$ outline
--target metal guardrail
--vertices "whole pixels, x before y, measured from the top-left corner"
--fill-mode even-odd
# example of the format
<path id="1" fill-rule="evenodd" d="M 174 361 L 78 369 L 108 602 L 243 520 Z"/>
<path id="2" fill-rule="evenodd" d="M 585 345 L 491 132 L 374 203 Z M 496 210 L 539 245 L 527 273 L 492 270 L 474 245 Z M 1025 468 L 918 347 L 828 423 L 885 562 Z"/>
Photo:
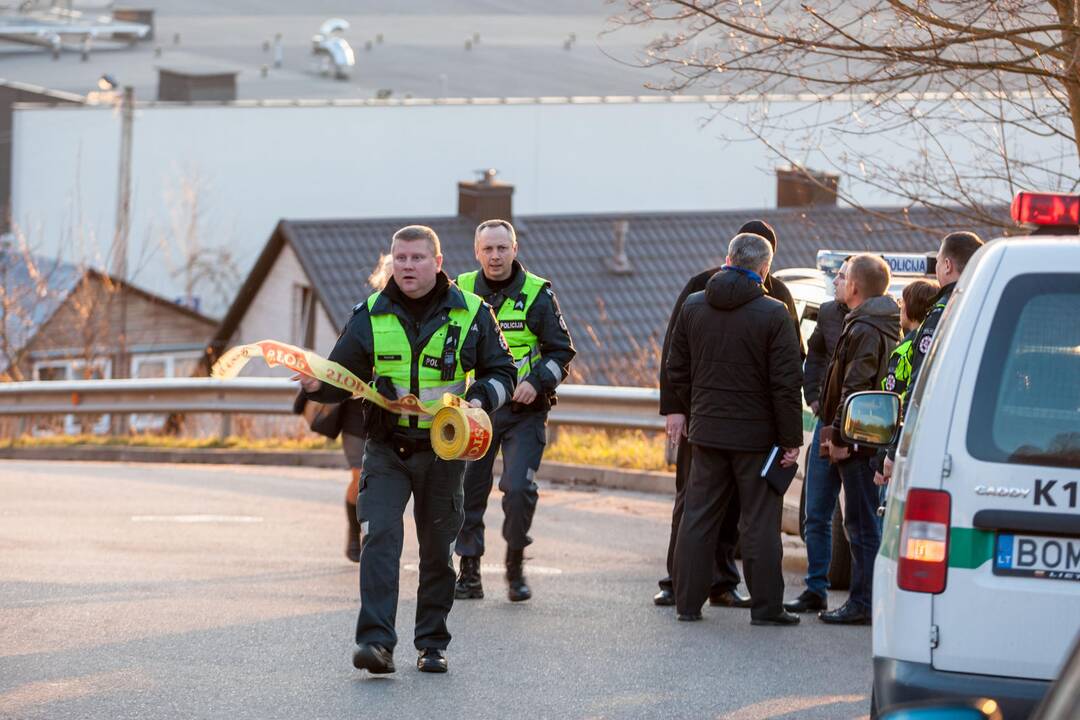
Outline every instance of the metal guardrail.
<path id="1" fill-rule="evenodd" d="M 291 414 L 299 384 L 285 378 L 244 377 L 228 380 L 201 378 L 88 380 L 82 381 L 37 381 L 0 384 L 0 416 L 15 416 L 83 414 L 149 414 L 202 413 L 229 415 L 238 414 Z M 622 387 L 566 384 L 558 389 L 559 401 L 548 417 L 553 425 L 572 425 L 622 429 L 662 430 L 665 419 L 659 415 L 659 390 L 650 388 Z"/>

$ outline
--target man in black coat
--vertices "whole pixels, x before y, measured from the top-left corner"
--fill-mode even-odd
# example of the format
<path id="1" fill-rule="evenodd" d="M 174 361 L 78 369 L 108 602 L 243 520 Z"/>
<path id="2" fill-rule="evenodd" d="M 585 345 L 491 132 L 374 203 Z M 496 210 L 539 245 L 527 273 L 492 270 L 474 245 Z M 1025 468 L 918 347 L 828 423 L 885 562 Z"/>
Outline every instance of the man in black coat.
<path id="1" fill-rule="evenodd" d="M 714 267 L 691 278 L 677 299 L 671 314 L 662 349 L 660 376 L 660 413 L 668 418 L 667 427 L 668 437 L 676 437 L 676 490 L 666 564 L 667 576 L 658 582 L 660 589 L 653 599 L 656 605 L 671 605 L 675 604 L 672 576 L 675 545 L 679 526 L 683 514 L 685 485 L 690 471 L 691 453 L 680 423 L 684 424 L 689 412 L 672 390 L 666 369 L 673 330 L 684 302 L 693 293 L 704 290 L 709 279 L 722 268 Z M 735 547 L 738 542 L 739 505 L 737 496 L 733 496 L 720 526 L 715 561 L 714 579 L 710 593 L 710 605 L 749 608 L 750 598 L 736 591 L 741 578 L 735 560 Z M 801 349 L 802 344 L 798 314 L 792 295 L 782 281 L 770 275 L 765 277 L 764 288 L 766 294 L 784 303 L 793 320 Z M 777 241 L 774 229 L 763 220 L 753 220 L 744 224 L 737 232 L 757 234 L 764 237 L 775 251 Z"/>
<path id="2" fill-rule="evenodd" d="M 871 460 L 876 453 L 875 449 L 848 445 L 840 437 L 841 420 L 845 399 L 856 392 L 879 389 L 887 371 L 889 356 L 899 340 L 900 313 L 897 302 L 887 293 L 891 278 L 888 264 L 879 256 L 862 254 L 853 257 L 846 264 L 843 302 L 850 308 L 823 382 L 820 397 L 820 415 L 825 425 L 820 442 L 828 445 L 831 462 L 837 467 L 844 493 L 844 523 L 852 554 L 851 591 L 847 602 L 836 610 L 818 612 L 819 619 L 831 624 L 870 624 L 873 566 L 880 543 L 880 529 L 875 518 L 879 499 Z"/>
<path id="3" fill-rule="evenodd" d="M 738 495 L 741 507 L 738 527 L 742 540 L 744 567 L 752 599 L 751 622 L 758 625 L 789 625 L 798 623 L 798 616 L 784 611 L 781 530 L 782 497 L 760 474 L 773 447 L 782 447 L 782 466 L 795 464 L 802 441 L 801 396 L 802 370 L 798 335 L 783 303 L 765 295 L 763 283 L 772 259 L 772 248 L 762 236 L 742 232 L 730 242 L 726 265 L 708 281 L 705 291 L 691 295 L 684 304 L 673 332 L 667 370 L 671 387 L 690 414 L 688 437 L 692 459 L 674 557 L 676 607 L 679 620 L 699 620 L 713 580 L 714 556 L 721 520 L 731 497 Z"/>

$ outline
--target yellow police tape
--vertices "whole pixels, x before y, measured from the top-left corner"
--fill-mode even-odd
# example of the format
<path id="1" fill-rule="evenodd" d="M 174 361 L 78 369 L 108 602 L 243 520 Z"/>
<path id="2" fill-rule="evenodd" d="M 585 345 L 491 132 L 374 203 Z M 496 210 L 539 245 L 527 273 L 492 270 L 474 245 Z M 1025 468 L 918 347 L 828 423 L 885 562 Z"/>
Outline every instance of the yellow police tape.
<path id="1" fill-rule="evenodd" d="M 483 457 L 490 447 L 492 430 L 490 419 L 485 411 L 470 406 L 460 397 L 446 392 L 440 401 L 425 404 L 412 394 L 393 400 L 388 399 L 343 366 L 304 349 L 274 340 L 264 340 L 232 348 L 223 354 L 211 369 L 211 376 L 220 379 L 235 378 L 251 359 L 261 356 L 269 367 L 282 366 L 352 393 L 353 397 L 362 398 L 394 414 L 433 416 L 431 431 L 432 447 L 438 456 L 447 460 L 474 460 Z"/>

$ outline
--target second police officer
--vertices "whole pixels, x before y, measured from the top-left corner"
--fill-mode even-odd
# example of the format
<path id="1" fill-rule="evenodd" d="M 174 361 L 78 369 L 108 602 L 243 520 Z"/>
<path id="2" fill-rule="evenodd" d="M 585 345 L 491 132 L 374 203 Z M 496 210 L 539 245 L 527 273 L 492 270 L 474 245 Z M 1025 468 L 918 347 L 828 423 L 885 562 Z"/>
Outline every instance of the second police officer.
<path id="1" fill-rule="evenodd" d="M 532 595 L 523 572 L 524 550 L 532 542 L 529 533 L 539 497 L 535 479 L 546 444 L 546 421 L 558 385 L 565 379 L 575 350 L 549 281 L 527 271 L 517 260 L 518 243 L 515 230 L 509 221 L 495 219 L 482 222 L 476 229 L 473 248 L 481 269 L 461 274 L 456 281 L 463 290 L 476 293 L 492 306 L 517 366 L 517 386 L 510 403 L 492 414 L 493 432 L 492 447 L 483 459 L 469 463 L 465 473 L 465 518 L 455 546 L 461 561 L 455 596 L 460 599 L 483 598 L 480 564 L 485 551 L 483 519 L 493 484 L 493 462 L 501 447 L 504 468 L 499 482 L 504 516 L 502 532 L 507 548 L 505 562 L 509 601 L 527 601 Z"/>
<path id="2" fill-rule="evenodd" d="M 453 544 L 462 522 L 464 460 L 448 461 L 435 456 L 430 441 L 431 417 L 395 415 L 372 405 L 368 412 L 368 437 L 356 509 L 363 538 L 360 557 L 360 604 L 353 664 L 372 673 L 394 673 L 393 651 L 397 641 L 395 626 L 406 506 L 411 495 L 420 554 L 414 644 L 419 653 L 417 668 L 424 672 L 447 672 L 446 650 L 451 638 L 446 621 L 454 600 Z M 509 400 L 515 386 L 515 368 L 490 307 L 474 294 L 460 290 L 442 271 L 442 257 L 438 235 L 426 226 L 408 226 L 395 232 L 391 246 L 393 273 L 385 288 L 358 305 L 329 357 L 365 381 L 373 380 L 380 393 L 393 399 L 411 393 L 427 403 L 448 392 L 465 396 L 472 406 L 494 413 Z M 322 402 L 342 402 L 350 394 L 312 378 L 300 378 L 309 398 Z M 466 392 L 466 375 L 476 376 Z"/>

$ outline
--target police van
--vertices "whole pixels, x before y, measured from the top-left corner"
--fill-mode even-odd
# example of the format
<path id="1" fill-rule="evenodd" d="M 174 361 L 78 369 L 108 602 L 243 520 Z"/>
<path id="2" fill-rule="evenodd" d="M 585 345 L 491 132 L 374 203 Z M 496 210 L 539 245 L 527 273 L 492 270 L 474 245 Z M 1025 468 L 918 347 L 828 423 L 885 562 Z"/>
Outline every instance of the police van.
<path id="1" fill-rule="evenodd" d="M 875 563 L 873 595 L 874 716 L 894 704 L 927 699 L 986 697 L 996 700 L 1006 718 L 1028 716 L 1062 665 L 1080 629 L 1080 237 L 1080 196 L 1021 193 L 1012 204 L 1013 217 L 1021 226 L 1036 227 L 1028 236 L 989 241 L 970 261 L 943 316 L 936 339 L 911 395 L 889 488 L 882 544 Z M 843 433 L 850 442 L 887 445 L 897 430 L 899 398 L 891 393 L 868 392 L 851 395 L 844 408 Z"/>
<path id="2" fill-rule="evenodd" d="M 773 275 L 783 281 L 791 292 L 798 312 L 802 337 L 806 342 L 815 329 L 820 305 L 834 298 L 834 280 L 846 258 L 861 251 L 820 250 L 817 254 L 814 268 L 789 268 L 776 271 Z M 932 255 L 905 253 L 885 253 L 880 256 L 889 264 L 892 277 L 889 292 L 898 300 L 905 286 L 917 279 L 934 279 L 936 258 Z M 842 502 L 838 502 L 832 521 L 832 549 L 829 579 L 831 590 L 846 590 L 850 586 L 851 560 L 849 546 L 843 526 Z M 809 452 L 816 420 L 804 399 L 803 416 L 804 448 Z M 805 483 L 798 499 L 798 533 L 805 540 Z M 790 521 L 785 524 L 785 532 L 795 532 Z M 805 468 L 809 465 L 805 460 L 800 467 Z"/>

